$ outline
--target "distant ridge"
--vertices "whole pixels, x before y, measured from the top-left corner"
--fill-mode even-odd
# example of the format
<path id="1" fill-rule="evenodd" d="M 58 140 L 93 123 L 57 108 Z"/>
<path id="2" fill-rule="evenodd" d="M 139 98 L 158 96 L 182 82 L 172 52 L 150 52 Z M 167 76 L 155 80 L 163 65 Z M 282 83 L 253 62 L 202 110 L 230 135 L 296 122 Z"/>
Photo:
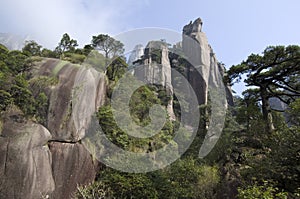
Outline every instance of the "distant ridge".
<path id="1" fill-rule="evenodd" d="M 13 34 L 9 33 L 0 33 L 0 43 L 7 47 L 10 50 L 21 50 L 23 48 L 26 38 L 26 37 Z"/>

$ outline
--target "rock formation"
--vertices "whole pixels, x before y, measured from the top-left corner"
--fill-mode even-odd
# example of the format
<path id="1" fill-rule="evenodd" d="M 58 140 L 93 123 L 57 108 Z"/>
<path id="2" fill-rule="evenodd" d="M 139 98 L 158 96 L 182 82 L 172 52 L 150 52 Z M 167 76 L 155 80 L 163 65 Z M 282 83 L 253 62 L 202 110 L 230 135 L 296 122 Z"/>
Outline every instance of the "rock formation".
<path id="1" fill-rule="evenodd" d="M 29 121 L 19 119 L 21 114 L 11 113 L 4 119 L 0 139 L 1 146 L 0 150 L 1 154 L 6 154 L 0 156 L 1 165 L 0 172 L 1 179 L 0 190 L 0 198 L 42 198 L 48 195 L 51 198 L 71 198 L 71 194 L 76 190 L 77 185 L 90 183 L 95 179 L 97 163 L 93 161 L 91 155 L 81 143 L 81 139 L 85 136 L 92 116 L 104 102 L 106 94 L 106 80 L 104 75 L 91 68 L 72 64 L 53 59 L 45 59 L 35 72 L 34 77 L 45 76 L 55 76 L 58 80 L 57 84 L 46 89 L 49 101 L 48 113 L 46 116 L 46 122 L 45 126 Z"/>
<path id="2" fill-rule="evenodd" d="M 134 69 L 134 75 L 139 79 L 148 84 L 152 84 L 162 86 L 166 89 L 167 95 L 171 96 L 173 95 L 173 91 L 171 75 L 171 66 L 169 58 L 169 52 L 166 43 L 159 41 L 150 41 L 147 45 L 145 49 L 144 54 L 140 60 L 133 63 L 138 63 Z M 173 108 L 173 102 L 174 101 L 170 100 L 167 106 L 167 111 L 169 116 L 171 120 L 175 119 Z"/>
<path id="3" fill-rule="evenodd" d="M 106 91 L 106 77 L 91 67 L 77 65 L 54 59 L 43 59 L 33 71 L 33 77 L 53 77 L 57 78 L 57 84 L 46 87 L 45 92 L 49 100 L 47 110 L 44 116 L 45 121 L 41 124 L 23 118 L 21 113 L 13 109 L 7 112 L 0 123 L 0 198 L 62 198 L 70 198 L 78 185 L 88 184 L 95 179 L 97 164 L 81 142 L 90 127 L 91 117 L 105 101 Z M 178 51 L 183 53 L 190 65 L 183 69 L 185 75 L 197 95 L 199 104 L 207 104 L 209 97 L 209 92 L 213 92 L 212 89 L 220 89 L 224 72 L 224 66 L 218 62 L 212 50 L 207 41 L 206 35 L 202 31 L 202 22 L 200 18 L 183 27 L 183 40 L 175 46 Z M 174 58 L 170 59 L 168 45 L 163 41 L 150 41 L 144 50 L 140 45 L 136 47 L 129 59 L 129 64 L 133 63 L 135 76 L 147 84 L 153 84 L 161 86 L 166 90 L 167 95 L 173 96 L 174 80 L 172 80 L 172 66 L 179 62 Z M 171 120 L 175 120 L 172 96 L 167 105 L 167 111 Z M 229 104 L 233 103 L 230 87 L 225 87 Z M 219 134 L 218 130 L 215 134 Z"/>
<path id="4" fill-rule="evenodd" d="M 31 122 L 27 121 L 22 116 L 20 112 L 11 110 L 4 118 L 2 131 L 0 137 L 0 194 L 0 198 L 41 198 L 51 194 L 55 188 L 55 184 L 52 173 L 52 158 L 47 142 L 52 138 L 50 133 L 44 126 Z"/>
<path id="5" fill-rule="evenodd" d="M 212 49 L 208 42 L 206 35 L 202 30 L 202 20 L 198 17 L 193 23 L 191 22 L 183 28 L 182 43 L 182 47 L 184 54 L 187 58 L 191 65 L 192 65 L 188 71 L 189 75 L 187 75 L 198 97 L 198 101 L 202 104 L 206 104 L 208 100 L 208 95 L 209 85 L 217 87 L 222 84 L 224 72 L 224 68 L 220 66 Z M 230 104 L 232 104 L 232 95 L 229 89 L 227 94 Z M 199 72 L 202 78 L 199 78 Z"/>
<path id="6" fill-rule="evenodd" d="M 190 64 L 186 75 L 197 96 L 199 104 L 208 104 L 208 100 L 210 100 L 211 108 L 210 112 L 211 112 L 209 123 L 204 124 L 207 131 L 205 138 L 199 152 L 199 157 L 205 157 L 211 150 L 214 146 L 221 135 L 225 121 L 226 109 L 228 105 L 228 101 L 233 102 L 232 94 L 223 82 L 224 69 L 217 60 L 204 32 L 202 32 L 202 21 L 199 17 L 193 23 L 191 22 L 183 28 L 182 43 L 182 48 L 184 55 Z"/>

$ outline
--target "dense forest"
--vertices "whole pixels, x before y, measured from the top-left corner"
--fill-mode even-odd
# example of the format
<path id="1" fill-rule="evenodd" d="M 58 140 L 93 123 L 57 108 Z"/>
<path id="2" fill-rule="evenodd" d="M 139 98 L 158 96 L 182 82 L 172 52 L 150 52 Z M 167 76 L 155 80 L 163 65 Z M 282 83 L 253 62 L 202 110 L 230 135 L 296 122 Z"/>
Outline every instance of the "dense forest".
<path id="1" fill-rule="evenodd" d="M 239 64 L 231 67 L 227 70 L 224 79 L 225 84 L 232 85 L 244 80 L 248 89 L 240 96 L 234 96 L 234 106 L 229 107 L 226 114 L 225 126 L 221 137 L 209 155 L 204 158 L 199 158 L 198 153 L 206 132 L 205 123 L 209 122 L 210 104 L 198 108 L 202 113 L 199 130 L 189 150 L 179 159 L 170 165 L 160 170 L 146 173 L 129 173 L 118 171 L 102 165 L 99 169 L 95 182 L 87 186 L 78 186 L 74 198 L 224 198 L 230 198 L 235 197 L 243 199 L 268 198 L 300 198 L 300 58 L 300 46 L 292 45 L 288 46 L 268 46 L 262 53 L 252 54 Z M 91 43 L 79 48 L 76 40 L 71 38 L 66 32 L 62 37 L 55 49 L 51 50 L 44 48 L 34 41 L 27 41 L 22 50 L 8 50 L 4 45 L 0 45 L 0 114 L 4 115 L 9 109 L 20 109 L 27 119 L 40 123 L 45 122 L 45 115 L 48 99 L 43 88 L 56 83 L 57 79 L 53 77 L 37 80 L 33 78 L 32 71 L 38 62 L 47 58 L 56 58 L 79 65 L 89 63 L 99 70 L 104 72 L 108 83 L 106 104 L 100 107 L 97 113 L 97 119 L 108 138 L 119 147 L 132 152 L 144 152 L 158 149 L 167 143 L 171 142 L 180 121 L 167 120 L 159 134 L 150 138 L 138 139 L 129 136 L 119 128 L 114 119 L 113 112 L 110 102 L 111 93 L 118 81 L 128 69 L 128 65 L 124 56 L 124 47 L 122 43 L 107 35 L 101 34 L 92 38 Z M 133 94 L 129 104 L 131 115 L 136 124 L 144 126 L 150 122 L 149 110 L 152 105 L 159 104 L 166 107 L 169 99 L 174 97 L 174 111 L 177 119 L 181 113 L 175 96 L 170 96 L 162 87 L 150 85 L 141 87 Z M 278 110 L 271 106 L 270 100 L 276 99 L 286 105 L 286 109 Z M 182 61 L 177 64 L 177 70 L 186 67 L 186 63 Z M 159 55 L 154 51 L 152 56 L 159 60 Z M 2 127 L 0 122 L 0 131 Z"/>

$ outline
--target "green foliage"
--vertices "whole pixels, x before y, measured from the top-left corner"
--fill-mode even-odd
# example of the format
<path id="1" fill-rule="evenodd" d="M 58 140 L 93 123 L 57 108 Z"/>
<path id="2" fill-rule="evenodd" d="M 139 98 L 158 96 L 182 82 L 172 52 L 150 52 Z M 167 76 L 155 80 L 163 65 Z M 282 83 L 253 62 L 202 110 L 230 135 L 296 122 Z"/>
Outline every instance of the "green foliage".
<path id="1" fill-rule="evenodd" d="M 263 118 L 266 123 L 266 128 L 269 133 L 273 131 L 274 129 L 269 101 L 270 97 L 275 97 L 288 104 L 292 101 L 294 101 L 296 96 L 300 96 L 299 86 L 300 68 L 300 47 L 295 45 L 291 45 L 286 47 L 282 46 L 269 46 L 264 50 L 263 55 L 255 54 L 251 54 L 247 59 L 247 60 L 238 65 L 232 66 L 228 72 L 227 81 L 235 83 L 241 80 L 243 74 L 247 74 L 247 78 L 243 81 L 249 86 L 254 86 L 258 88 L 258 92 L 262 105 Z"/>
<path id="2" fill-rule="evenodd" d="M 19 51 L 9 51 L 4 47 L 0 45 L 0 97 L 1 101 L 0 106 L 0 112 L 4 111 L 11 105 L 15 105 L 19 107 L 25 115 L 27 117 L 36 117 L 37 120 L 41 122 L 45 122 L 45 120 L 47 109 L 48 98 L 44 92 L 44 89 L 50 84 L 56 82 L 50 78 L 44 78 L 44 81 L 39 81 L 44 77 L 30 79 L 31 75 L 30 71 L 35 61 L 40 61 L 40 58 L 32 56 L 30 57 L 24 55 L 29 52 L 37 44 L 32 41 L 26 44 L 29 44 L 24 47 L 25 54 Z"/>
<path id="3" fill-rule="evenodd" d="M 256 185 L 249 186 L 245 188 L 239 188 L 238 191 L 239 191 L 238 198 L 241 199 L 275 199 L 273 198 L 280 199 L 287 199 L 288 197 L 288 193 L 283 191 L 279 191 L 279 189 L 267 181 L 265 181 L 263 185 L 259 185 L 255 184 Z"/>
<path id="4" fill-rule="evenodd" d="M 124 75 L 127 70 L 127 66 L 128 67 L 125 61 L 120 57 L 119 57 L 115 59 L 114 59 L 111 64 L 107 67 L 106 72 L 106 74 L 109 80 L 112 81 L 117 81 Z"/>
<path id="5" fill-rule="evenodd" d="M 161 148 L 173 138 L 173 124 L 169 121 L 166 122 L 164 126 L 159 133 L 152 137 L 145 139 L 140 139 L 133 137 L 129 136 L 127 133 L 122 131 L 118 126 L 115 121 L 113 117 L 112 111 L 110 106 L 104 106 L 99 109 L 98 114 L 99 122 L 103 131 L 110 140 L 115 144 L 120 147 L 130 151 L 137 152 L 143 152 L 155 150 Z M 134 121 L 139 121 L 138 124 L 142 125 L 145 121 L 140 122 L 136 115 L 132 115 Z M 131 130 L 136 131 L 136 128 Z"/>
<path id="6" fill-rule="evenodd" d="M 62 37 L 62 38 L 59 43 L 55 50 L 59 55 L 63 55 L 66 52 L 73 52 L 75 51 L 75 47 L 79 46 L 78 45 L 77 40 L 71 39 L 69 35 L 66 32 Z"/>
<path id="7" fill-rule="evenodd" d="M 94 49 L 94 47 L 93 46 L 89 44 L 90 45 L 85 45 L 82 52 L 83 52 L 84 55 L 88 56 Z"/>
<path id="8" fill-rule="evenodd" d="M 41 55 L 43 57 L 54 58 L 58 58 L 59 56 L 57 53 L 57 52 L 44 48 L 43 50 L 42 48 Z"/>
<path id="9" fill-rule="evenodd" d="M 300 98 L 299 98 L 294 101 L 294 102 L 290 104 L 290 109 L 288 109 L 288 113 L 290 116 L 289 115 L 290 120 L 289 122 L 295 126 L 296 126 L 300 127 Z"/>
<path id="10" fill-rule="evenodd" d="M 84 63 L 85 65 L 90 66 L 101 72 L 105 72 L 106 68 L 106 58 L 101 54 L 97 51 L 96 50 L 92 50 L 88 55 Z"/>
<path id="11" fill-rule="evenodd" d="M 1 100 L 0 107 L 0 112 L 3 111 L 7 110 L 6 109 L 13 101 L 12 97 L 10 93 L 5 91 L 6 90 L 0 90 L 0 102 Z"/>
<path id="12" fill-rule="evenodd" d="M 117 198 L 157 198 L 157 193 L 155 189 L 153 187 L 151 180 L 144 174 L 137 174 L 123 173 L 108 169 L 103 172 L 100 172 L 99 176 L 101 176 L 101 181 L 105 183 L 107 186 L 111 188 L 114 194 L 113 195 Z"/>
<path id="13" fill-rule="evenodd" d="M 261 111 L 260 105 L 258 101 L 257 90 L 251 89 L 249 89 L 243 92 L 243 98 L 236 98 L 235 104 L 236 106 L 235 110 L 236 122 L 237 122 L 244 127 L 247 131 L 248 132 L 254 134 L 258 134 L 265 128 L 265 124 L 262 122 L 263 118 Z"/>
<path id="14" fill-rule="evenodd" d="M 13 75 L 18 75 L 16 74 L 27 72 L 30 70 L 30 66 L 26 61 L 26 60 L 28 57 L 21 52 L 19 51 L 9 51 L 7 55 L 7 59 L 5 60 L 5 64 L 6 64 L 10 71 Z"/>
<path id="15" fill-rule="evenodd" d="M 79 189 L 76 194 L 77 198 L 121 198 L 119 199 L 149 198 L 153 199 L 157 198 L 158 193 L 153 186 L 152 181 L 148 178 L 146 174 L 138 174 L 122 173 L 111 169 L 107 169 L 99 173 L 100 178 L 94 183 L 89 186 L 84 187 Z"/>
<path id="16" fill-rule="evenodd" d="M 48 99 L 47 95 L 43 92 L 41 92 L 37 97 L 35 100 L 36 116 L 37 121 L 38 121 L 43 124 L 47 123 L 46 122 L 46 120 L 48 109 L 49 104 L 48 103 Z"/>
<path id="17" fill-rule="evenodd" d="M 64 55 L 63 60 L 68 61 L 75 64 L 81 64 L 86 58 L 86 56 L 84 55 L 74 53 L 68 52 L 64 53 Z"/>
<path id="18" fill-rule="evenodd" d="M 260 183 L 266 180 L 270 182 L 277 182 L 272 185 L 275 190 L 282 190 L 285 192 L 292 193 L 296 192 L 299 187 L 300 181 L 299 173 L 300 169 L 299 165 L 300 159 L 299 149 L 300 143 L 300 133 L 299 129 L 285 125 L 283 117 L 276 116 L 275 118 L 277 130 L 274 131 L 270 134 L 266 134 L 263 128 L 256 127 L 252 127 L 245 133 L 239 134 L 241 135 L 236 134 L 234 140 L 234 150 L 238 152 L 239 154 L 236 159 L 240 165 L 240 173 L 245 185 L 251 184 Z M 256 191 L 259 187 L 252 190 L 248 186 L 246 193 L 250 193 L 251 191 Z"/>
<path id="19" fill-rule="evenodd" d="M 216 191 L 218 187 L 219 180 L 220 180 L 217 167 L 213 167 L 205 165 L 198 163 L 195 159 L 189 158 L 180 159 L 164 170 L 162 175 L 166 178 L 164 182 L 162 182 L 166 184 L 164 185 L 160 184 L 158 185 L 164 187 L 167 185 L 169 189 L 161 192 L 161 196 L 160 198 L 164 196 L 165 192 L 166 191 L 170 198 L 200 198 L 198 199 L 214 198 Z"/>
<path id="20" fill-rule="evenodd" d="M 152 61 L 156 62 L 157 63 L 161 63 L 162 51 L 161 49 L 152 49 L 151 51 L 151 55 Z"/>
<path id="21" fill-rule="evenodd" d="M 34 108 L 33 104 L 34 100 L 28 84 L 27 79 L 29 75 L 28 73 L 31 68 L 32 64 L 31 64 L 33 60 L 29 58 L 20 51 L 10 51 L 3 46 L 0 46 L 0 78 L 1 76 L 0 83 L 1 111 L 5 111 L 10 104 L 14 104 L 18 106 L 26 115 L 30 115 L 34 114 Z"/>
<path id="22" fill-rule="evenodd" d="M 124 48 L 124 44 L 110 36 L 106 34 L 100 34 L 97 36 L 93 36 L 92 41 L 92 46 L 96 49 L 100 51 L 104 52 L 105 58 L 114 58 L 123 54 L 125 49 Z"/>
<path id="23" fill-rule="evenodd" d="M 151 106 L 155 104 L 159 104 L 160 101 L 159 100 L 151 89 L 151 88 L 147 86 L 144 86 L 136 90 L 131 98 L 129 106 L 130 106 L 130 110 L 131 114 L 137 123 L 141 123 L 144 127 L 145 126 L 149 123 L 150 123 L 149 111 Z"/>
<path id="24" fill-rule="evenodd" d="M 36 42 L 32 40 L 28 41 L 27 42 L 26 40 L 25 45 L 22 49 L 23 53 L 29 56 L 40 56 L 41 54 L 41 48 L 43 47 Z"/>
<path id="25" fill-rule="evenodd" d="M 24 76 L 20 74 L 15 77 L 14 82 L 11 88 L 11 94 L 15 105 L 17 105 L 23 111 L 25 115 L 33 115 L 35 111 L 34 102 L 35 101 L 31 92 L 29 88 L 29 85 L 27 81 Z"/>
<path id="26" fill-rule="evenodd" d="M 214 198 L 219 184 L 219 176 L 217 167 L 206 166 L 199 163 L 194 159 L 190 158 L 178 160 L 176 162 L 164 169 L 153 172 L 140 174 L 126 173 L 110 169 L 105 169 L 99 173 L 96 182 L 88 186 L 79 188 L 76 195 L 80 198 L 84 198 L 79 195 L 83 195 L 87 198 L 100 195 L 104 198 L 167 198 L 195 198 L 199 199 Z"/>
<path id="27" fill-rule="evenodd" d="M 112 199 L 116 197 L 113 197 L 113 191 L 105 184 L 101 181 L 97 181 L 88 186 L 78 187 L 74 197 L 76 199 Z"/>

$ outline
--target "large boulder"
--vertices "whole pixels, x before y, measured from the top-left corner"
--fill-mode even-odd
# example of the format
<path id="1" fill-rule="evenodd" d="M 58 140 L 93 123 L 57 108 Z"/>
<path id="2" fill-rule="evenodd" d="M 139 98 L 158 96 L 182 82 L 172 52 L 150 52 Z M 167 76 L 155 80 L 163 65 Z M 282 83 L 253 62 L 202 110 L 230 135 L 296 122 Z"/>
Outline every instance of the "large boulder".
<path id="1" fill-rule="evenodd" d="M 51 142 L 49 145 L 52 156 L 53 164 L 52 163 L 53 176 L 55 183 L 55 189 L 50 198 L 58 198 L 56 199 L 65 198 L 71 198 L 78 185 L 85 185 L 91 183 L 95 179 L 96 175 L 96 166 L 90 154 L 82 144 L 78 143 L 69 143 Z"/>
<path id="2" fill-rule="evenodd" d="M 43 88 L 49 100 L 45 118 L 44 126 L 23 118 L 21 111 L 11 111 L 6 114 L 0 127 L 0 198 L 43 198 L 48 196 L 52 198 L 70 198 L 76 190 L 77 185 L 85 185 L 91 182 L 95 179 L 97 162 L 93 160 L 91 155 L 80 142 L 85 136 L 90 125 L 91 118 L 104 102 L 106 95 L 106 79 L 104 74 L 99 72 L 91 67 L 77 65 L 54 59 L 44 59 L 33 68 L 35 68 L 32 72 L 33 78 L 46 77 L 56 78 L 58 83 L 49 85 L 45 88 Z"/>
<path id="3" fill-rule="evenodd" d="M 55 183 L 52 174 L 52 167 L 51 169 L 52 161 L 51 154 L 49 149 L 47 143 L 51 138 L 50 132 L 43 126 L 30 121 L 25 120 L 19 111 L 10 111 L 4 119 L 3 126 L 0 137 L 0 198 L 7 198 L 11 199 L 16 198 L 43 198 L 52 193 L 55 188 Z"/>
<path id="4" fill-rule="evenodd" d="M 42 76 L 56 76 L 58 79 L 58 84 L 51 88 L 49 95 L 49 106 L 46 126 L 52 134 L 54 140 L 73 142 L 80 141 L 85 136 L 91 117 L 104 102 L 106 94 L 106 79 L 104 74 L 99 72 L 91 67 L 87 67 L 56 60 L 48 59 L 45 63 L 40 66 L 38 74 Z"/>

